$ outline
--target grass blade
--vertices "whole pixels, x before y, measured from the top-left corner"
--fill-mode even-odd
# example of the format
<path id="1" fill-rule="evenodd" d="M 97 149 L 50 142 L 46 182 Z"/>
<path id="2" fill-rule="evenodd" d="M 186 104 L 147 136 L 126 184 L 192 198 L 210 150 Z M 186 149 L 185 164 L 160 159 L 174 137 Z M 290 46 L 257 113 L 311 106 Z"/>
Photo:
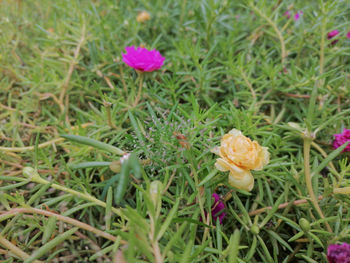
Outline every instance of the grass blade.
<path id="1" fill-rule="evenodd" d="M 103 150 L 119 155 L 123 155 L 126 153 L 125 152 L 118 148 L 114 146 L 98 141 L 97 140 L 86 137 L 85 136 L 73 135 L 61 134 L 63 135 L 59 135 L 63 138 L 77 143 L 82 144 L 93 147 L 99 149 Z"/>
<path id="2" fill-rule="evenodd" d="M 75 227 L 71 229 L 58 236 L 37 250 L 29 257 L 23 262 L 26 263 L 30 263 L 37 259 L 46 254 L 50 254 L 50 250 L 58 245 L 63 242 L 76 232 L 79 228 L 77 227 Z"/>

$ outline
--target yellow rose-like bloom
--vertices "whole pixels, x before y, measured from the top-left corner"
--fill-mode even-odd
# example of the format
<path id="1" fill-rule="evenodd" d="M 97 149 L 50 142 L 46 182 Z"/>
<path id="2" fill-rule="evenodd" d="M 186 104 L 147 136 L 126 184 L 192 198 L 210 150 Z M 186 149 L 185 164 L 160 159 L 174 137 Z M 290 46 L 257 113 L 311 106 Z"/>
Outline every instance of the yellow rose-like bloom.
<path id="1" fill-rule="evenodd" d="M 142 22 L 140 23 L 150 20 L 150 18 L 151 18 L 149 13 L 145 11 L 140 12 L 137 16 L 136 20 L 138 21 L 136 22 Z"/>
<path id="2" fill-rule="evenodd" d="M 237 129 L 232 129 L 229 133 L 224 135 L 221 140 L 221 146 L 214 149 L 211 151 L 222 157 L 217 159 L 215 165 L 218 170 L 223 171 L 230 171 L 229 178 L 229 184 L 235 188 L 251 191 L 254 185 L 254 179 L 250 171 L 251 170 L 261 170 L 269 161 L 269 153 L 267 147 L 261 147 L 258 142 L 252 141 L 246 137 Z"/>

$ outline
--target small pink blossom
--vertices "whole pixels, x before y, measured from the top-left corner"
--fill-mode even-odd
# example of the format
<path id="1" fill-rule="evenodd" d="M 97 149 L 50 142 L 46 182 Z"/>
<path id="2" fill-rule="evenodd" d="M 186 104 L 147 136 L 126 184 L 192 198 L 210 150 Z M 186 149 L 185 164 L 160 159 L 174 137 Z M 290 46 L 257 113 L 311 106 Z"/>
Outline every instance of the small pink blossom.
<path id="1" fill-rule="evenodd" d="M 284 14 L 284 16 L 288 17 L 286 18 L 291 18 L 291 15 L 290 11 L 287 10 Z"/>
<path id="2" fill-rule="evenodd" d="M 221 225 L 224 218 L 226 215 L 226 213 L 222 212 L 225 208 L 225 204 L 221 201 L 219 195 L 215 193 L 213 193 L 212 196 L 213 197 L 215 201 L 212 207 L 211 213 L 212 215 L 213 221 L 216 222 L 216 220 L 218 217 Z"/>
<path id="3" fill-rule="evenodd" d="M 333 38 L 339 34 L 339 31 L 338 30 L 334 30 L 330 32 L 329 32 L 327 36 L 328 39 L 332 39 Z"/>
<path id="4" fill-rule="evenodd" d="M 350 39 L 350 30 L 347 34 L 347 38 Z"/>
<path id="5" fill-rule="evenodd" d="M 335 140 L 334 138 L 333 145 L 334 149 L 336 149 L 338 148 L 347 142 L 350 142 L 350 134 L 350 130 L 345 128 L 342 133 L 338 134 L 334 134 Z M 350 151 L 350 143 L 349 143 L 343 151 L 343 152 L 347 152 Z"/>
<path id="6" fill-rule="evenodd" d="M 300 19 L 300 18 L 303 14 L 303 11 L 298 11 L 294 16 L 294 20 L 296 21 Z"/>
<path id="7" fill-rule="evenodd" d="M 335 37 L 339 34 L 339 31 L 338 30 L 334 30 L 332 31 L 327 34 L 327 38 L 330 39 L 334 38 Z M 338 41 L 339 40 L 335 40 L 331 42 L 331 45 L 333 45 L 337 43 Z"/>
<path id="8" fill-rule="evenodd" d="M 346 243 L 344 243 L 340 245 L 338 244 L 333 244 L 328 246 L 327 253 L 327 258 L 329 263 L 350 263 L 350 245 Z"/>
<path id="9" fill-rule="evenodd" d="M 126 53 L 122 53 L 123 61 L 129 66 L 137 70 L 144 72 L 149 72 L 160 69 L 163 65 L 165 59 L 160 53 L 160 52 L 155 49 L 153 50 L 149 50 L 145 48 L 141 47 L 136 48 L 134 47 L 135 46 L 125 47 Z"/>
<path id="10" fill-rule="evenodd" d="M 213 221 L 215 223 L 218 217 L 219 219 L 220 224 L 222 224 L 223 220 L 226 215 L 227 214 L 222 211 L 225 209 L 225 204 L 220 200 L 220 196 L 218 194 L 214 193 L 213 192 L 212 196 L 214 199 L 214 203 L 211 208 L 211 213 Z M 205 210 L 205 215 L 206 217 L 208 213 Z M 202 221 L 202 218 L 200 218 L 200 221 Z"/>

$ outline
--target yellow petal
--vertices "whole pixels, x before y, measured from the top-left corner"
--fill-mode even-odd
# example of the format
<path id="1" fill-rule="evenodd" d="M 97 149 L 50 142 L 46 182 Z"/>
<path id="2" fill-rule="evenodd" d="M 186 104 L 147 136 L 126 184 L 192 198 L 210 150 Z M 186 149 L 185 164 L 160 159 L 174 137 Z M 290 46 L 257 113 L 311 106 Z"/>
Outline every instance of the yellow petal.
<path id="1" fill-rule="evenodd" d="M 229 169 L 229 165 L 227 165 L 227 163 L 224 159 L 220 158 L 219 157 L 216 161 L 215 166 L 219 171 L 224 171 L 222 172 L 229 171 L 230 167 Z"/>
<path id="2" fill-rule="evenodd" d="M 223 171 L 229 171 L 236 174 L 242 173 L 244 170 L 238 167 L 232 163 L 227 162 L 226 160 L 222 158 L 218 158 L 216 161 L 215 165 L 218 170 Z"/>
<path id="3" fill-rule="evenodd" d="M 263 167 L 269 163 L 270 155 L 269 151 L 268 153 L 268 148 L 266 147 L 261 147 L 261 150 L 258 157 L 259 163 L 256 168 L 252 169 L 255 170 L 262 170 Z"/>
<path id="4" fill-rule="evenodd" d="M 253 189 L 254 183 L 254 179 L 250 171 L 248 170 L 242 170 L 242 172 L 238 173 L 234 173 L 230 172 L 228 180 L 230 185 L 236 188 L 248 191 L 250 191 Z"/>
<path id="5" fill-rule="evenodd" d="M 217 155 L 220 155 L 220 147 L 215 147 L 211 149 L 210 152 L 211 152 Z"/>
<path id="6" fill-rule="evenodd" d="M 269 163 L 270 157 L 270 153 L 268 152 L 268 148 L 266 147 L 262 147 L 263 149 L 264 157 L 264 161 L 263 166 L 267 165 Z"/>

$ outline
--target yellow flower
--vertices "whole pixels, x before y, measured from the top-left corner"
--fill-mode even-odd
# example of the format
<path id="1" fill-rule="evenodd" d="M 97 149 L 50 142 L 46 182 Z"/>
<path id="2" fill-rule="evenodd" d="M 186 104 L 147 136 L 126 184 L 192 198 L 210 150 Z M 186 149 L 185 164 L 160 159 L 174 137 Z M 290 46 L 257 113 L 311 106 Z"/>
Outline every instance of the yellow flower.
<path id="1" fill-rule="evenodd" d="M 221 140 L 221 145 L 212 150 L 212 152 L 220 156 L 215 163 L 216 168 L 221 171 L 229 171 L 229 184 L 235 188 L 251 191 L 254 185 L 254 179 L 250 171 L 251 170 L 261 170 L 269 161 L 269 153 L 267 147 L 261 147 L 258 142 L 252 141 L 246 137 L 237 129 L 232 129 L 229 133 L 224 135 Z"/>
<path id="2" fill-rule="evenodd" d="M 141 11 L 143 12 L 138 13 L 137 18 L 136 17 L 137 22 L 142 22 L 140 23 L 150 20 L 150 18 L 151 18 L 149 13 L 145 11 Z"/>

